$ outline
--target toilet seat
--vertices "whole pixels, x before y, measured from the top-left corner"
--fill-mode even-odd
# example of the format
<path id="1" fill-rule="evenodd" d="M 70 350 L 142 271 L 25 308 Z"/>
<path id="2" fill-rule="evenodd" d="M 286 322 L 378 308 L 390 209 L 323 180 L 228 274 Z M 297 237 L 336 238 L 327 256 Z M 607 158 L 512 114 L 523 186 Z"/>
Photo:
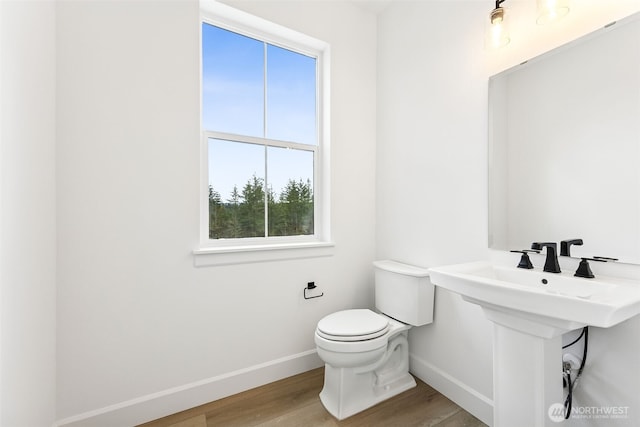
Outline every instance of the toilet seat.
<path id="1" fill-rule="evenodd" d="M 350 310 L 345 310 L 333 313 L 325 317 L 318 322 L 316 333 L 321 337 L 327 340 L 342 342 L 354 342 L 372 340 L 387 334 L 390 328 L 389 319 L 370 310 L 366 309 L 354 309 Z"/>

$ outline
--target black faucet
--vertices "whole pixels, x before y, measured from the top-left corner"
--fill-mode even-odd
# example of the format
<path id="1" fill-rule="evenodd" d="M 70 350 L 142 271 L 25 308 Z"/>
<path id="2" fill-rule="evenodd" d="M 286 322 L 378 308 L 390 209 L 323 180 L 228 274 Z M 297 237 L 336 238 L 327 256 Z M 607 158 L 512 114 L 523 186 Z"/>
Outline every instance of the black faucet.
<path id="1" fill-rule="evenodd" d="M 570 249 L 571 245 L 576 245 L 580 246 L 584 244 L 582 239 L 572 239 L 570 240 L 565 240 L 561 241 L 561 248 L 560 255 L 563 256 L 571 256 L 570 253 Z"/>
<path id="2" fill-rule="evenodd" d="M 533 269 L 534 267 L 528 255 L 529 252 L 538 253 L 541 251 L 537 250 L 512 250 L 509 252 L 516 253 L 521 253 L 522 255 L 519 263 L 517 267 L 520 268 L 529 269 Z"/>
<path id="3" fill-rule="evenodd" d="M 535 242 L 531 244 L 531 249 L 537 250 L 541 250 L 545 247 L 547 248 L 546 259 L 545 264 L 543 270 L 544 272 L 559 273 L 561 272 L 557 257 L 557 243 L 553 242 Z"/>

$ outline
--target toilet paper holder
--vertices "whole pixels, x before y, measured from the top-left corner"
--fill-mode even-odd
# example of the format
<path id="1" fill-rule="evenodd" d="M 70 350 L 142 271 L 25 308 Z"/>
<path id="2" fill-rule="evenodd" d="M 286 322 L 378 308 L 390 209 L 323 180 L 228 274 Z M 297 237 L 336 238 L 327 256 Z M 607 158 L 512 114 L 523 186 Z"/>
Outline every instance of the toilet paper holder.
<path id="1" fill-rule="evenodd" d="M 325 293 L 321 293 L 320 295 L 311 296 L 307 296 L 307 292 L 310 291 L 314 290 L 316 287 L 315 282 L 308 282 L 306 287 L 304 288 L 303 289 L 303 293 L 304 299 L 310 299 L 322 297 Z"/>

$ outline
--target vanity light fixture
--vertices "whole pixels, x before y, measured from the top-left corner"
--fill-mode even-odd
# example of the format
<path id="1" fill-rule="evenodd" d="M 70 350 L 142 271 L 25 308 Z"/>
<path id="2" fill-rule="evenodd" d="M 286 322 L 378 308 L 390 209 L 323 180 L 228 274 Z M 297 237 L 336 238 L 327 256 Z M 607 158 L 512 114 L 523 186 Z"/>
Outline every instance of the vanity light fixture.
<path id="1" fill-rule="evenodd" d="M 570 9 L 569 4 L 569 0 L 537 0 L 537 18 L 536 22 L 540 25 L 544 25 L 558 20 L 567 15 Z"/>
<path id="2" fill-rule="evenodd" d="M 495 0 L 495 7 L 490 13 L 490 24 L 487 33 L 487 45 L 492 48 L 498 48 L 503 47 L 510 43 L 510 37 L 508 29 L 508 23 L 510 19 L 508 11 L 501 5 L 507 0 Z M 537 17 L 536 22 L 540 25 L 545 25 L 556 21 L 567 15 L 570 9 L 569 4 L 569 0 L 536 0 L 537 8 Z"/>
<path id="3" fill-rule="evenodd" d="M 489 43 L 492 47 L 497 48 L 507 45 L 510 41 L 510 37 L 508 31 L 508 21 L 506 20 L 507 16 L 505 9 L 501 5 L 506 0 L 495 0 L 495 7 L 490 14 L 490 25 L 488 37 L 489 37 Z"/>

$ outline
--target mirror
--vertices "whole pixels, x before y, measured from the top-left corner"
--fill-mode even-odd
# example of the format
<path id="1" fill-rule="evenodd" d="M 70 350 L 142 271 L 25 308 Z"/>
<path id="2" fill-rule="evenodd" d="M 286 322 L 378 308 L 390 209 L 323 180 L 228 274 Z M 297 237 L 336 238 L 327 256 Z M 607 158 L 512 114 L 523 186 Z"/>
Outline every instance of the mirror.
<path id="1" fill-rule="evenodd" d="M 489 248 L 502 250 L 529 249 L 533 241 L 558 241 L 570 239 L 582 238 L 584 246 L 571 246 L 571 255 L 575 257 L 601 256 L 618 258 L 622 262 L 640 264 L 640 12 L 568 44 L 491 77 L 489 87 Z"/>

